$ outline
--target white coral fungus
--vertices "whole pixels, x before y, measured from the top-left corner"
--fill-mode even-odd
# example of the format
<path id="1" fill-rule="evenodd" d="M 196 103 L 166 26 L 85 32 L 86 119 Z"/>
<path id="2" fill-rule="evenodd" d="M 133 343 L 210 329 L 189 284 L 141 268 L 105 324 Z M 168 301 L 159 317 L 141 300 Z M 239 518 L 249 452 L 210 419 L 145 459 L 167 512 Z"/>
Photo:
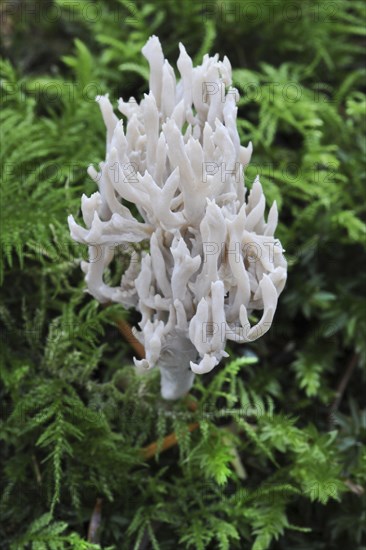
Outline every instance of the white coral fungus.
<path id="1" fill-rule="evenodd" d="M 127 119 L 127 123 L 117 117 L 107 96 L 97 97 L 107 130 L 106 160 L 100 164 L 100 173 L 90 167 L 88 172 L 98 185 L 99 191 L 82 199 L 82 212 L 86 229 L 77 224 L 72 216 L 68 218 L 71 235 L 76 241 L 89 245 L 89 262 L 82 262 L 89 292 L 100 302 L 117 302 L 128 308 L 135 307 L 142 317 L 136 336 L 145 347 L 146 358 L 135 363 L 140 371 L 158 365 L 161 371 L 161 392 L 165 399 L 178 399 L 192 387 L 194 375 L 210 372 L 226 355 L 225 344 L 227 339 L 239 342 L 251 342 L 265 333 L 271 325 L 279 296 L 285 284 L 287 272 L 281 244 L 274 237 L 278 216 L 275 202 L 264 220 L 265 198 L 257 176 L 246 201 L 243 170 L 250 160 L 253 145 L 241 146 L 236 125 L 238 91 L 231 87 L 231 66 L 229 60 L 205 55 L 201 65 L 194 67 L 182 43 L 177 64 L 181 78 L 177 83 L 174 70 L 164 57 L 158 37 L 152 36 L 141 51 L 150 64 L 150 91 L 139 104 L 132 98 L 127 102 L 119 100 L 118 109 Z M 141 252 L 139 262 L 134 255 L 118 287 L 110 287 L 103 280 L 104 271 L 113 259 L 116 247 L 149 240 L 149 253 Z M 252 310 L 264 310 L 258 323 L 251 327 L 248 317 Z M 132 214 L 125 201 L 136 204 L 139 220 Z"/>

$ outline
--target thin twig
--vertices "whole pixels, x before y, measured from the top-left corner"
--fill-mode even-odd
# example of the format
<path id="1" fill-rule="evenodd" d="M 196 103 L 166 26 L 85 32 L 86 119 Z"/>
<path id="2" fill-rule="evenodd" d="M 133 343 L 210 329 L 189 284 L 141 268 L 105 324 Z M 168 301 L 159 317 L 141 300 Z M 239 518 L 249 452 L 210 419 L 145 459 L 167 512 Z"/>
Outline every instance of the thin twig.
<path id="1" fill-rule="evenodd" d="M 176 445 L 178 441 L 177 435 L 173 432 L 165 437 L 164 438 L 162 443 L 160 447 L 160 453 Z M 143 457 L 147 460 L 153 457 L 157 454 L 159 447 L 158 442 L 153 442 L 141 450 Z M 188 429 L 191 432 L 197 429 L 199 426 L 198 422 L 193 423 L 187 425 Z"/>
<path id="2" fill-rule="evenodd" d="M 344 393 L 354 370 L 358 362 L 359 357 L 357 353 L 355 353 L 350 360 L 344 373 L 342 376 L 338 385 L 335 398 L 330 408 L 329 413 L 329 423 L 332 428 L 334 424 L 334 416 L 339 407 Z"/>
<path id="3" fill-rule="evenodd" d="M 42 483 L 42 476 L 35 454 L 32 454 L 32 462 L 35 472 L 37 482 L 40 486 Z"/>
<path id="4" fill-rule="evenodd" d="M 358 496 L 362 496 L 363 495 L 365 491 L 363 487 L 362 486 L 358 484 L 354 484 L 350 479 L 346 479 L 344 482 L 347 487 L 355 494 Z"/>
<path id="5" fill-rule="evenodd" d="M 101 519 L 102 498 L 97 497 L 90 521 L 89 525 L 87 538 L 88 542 L 94 543 L 98 543 L 99 535 L 99 531 Z"/>
<path id="6" fill-rule="evenodd" d="M 119 330 L 126 341 L 131 344 L 132 347 L 136 353 L 140 358 L 145 358 L 145 351 L 144 347 L 137 339 L 133 333 L 131 328 L 128 322 L 121 319 L 116 322 Z"/>

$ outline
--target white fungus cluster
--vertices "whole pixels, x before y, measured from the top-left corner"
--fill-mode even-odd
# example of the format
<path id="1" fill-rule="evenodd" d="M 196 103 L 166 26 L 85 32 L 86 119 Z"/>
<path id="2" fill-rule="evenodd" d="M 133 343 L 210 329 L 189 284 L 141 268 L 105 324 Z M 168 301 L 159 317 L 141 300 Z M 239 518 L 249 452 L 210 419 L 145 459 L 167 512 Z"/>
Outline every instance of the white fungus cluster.
<path id="1" fill-rule="evenodd" d="M 176 400 L 190 389 L 195 374 L 209 373 L 225 356 L 226 339 L 238 342 L 251 342 L 264 334 L 271 326 L 279 296 L 286 282 L 286 263 L 281 245 L 274 237 L 278 216 L 275 202 L 264 220 L 265 198 L 257 176 L 246 201 L 243 169 L 250 161 L 252 146 L 241 147 L 236 124 L 238 92 L 231 85 L 231 68 L 229 60 L 205 55 L 201 65 L 195 67 L 182 44 L 177 64 L 181 79 L 177 83 L 174 71 L 164 56 L 158 37 L 152 36 L 141 51 L 150 64 L 150 91 L 141 102 L 119 100 L 118 108 L 127 121 L 117 117 L 107 96 L 97 97 L 107 130 L 106 160 L 101 163 L 99 172 L 90 166 L 88 172 L 98 185 L 99 191 L 82 199 L 82 212 L 86 229 L 69 216 L 69 225 L 72 238 L 89 246 L 89 262 L 82 262 L 89 292 L 100 302 L 117 302 L 128 308 L 134 307 L 141 315 L 140 330 L 134 333 L 146 349 L 146 358 L 135 362 L 140 371 L 157 365 L 160 369 L 162 397 Z M 131 245 L 144 241 L 149 242 L 149 253 L 142 252 L 138 262 L 134 253 L 118 287 L 110 287 L 103 280 L 104 271 L 112 261 L 117 247 Z M 259 322 L 251 326 L 248 317 L 253 310 L 264 310 Z M 135 204 L 139 219 L 133 215 L 126 202 Z"/>

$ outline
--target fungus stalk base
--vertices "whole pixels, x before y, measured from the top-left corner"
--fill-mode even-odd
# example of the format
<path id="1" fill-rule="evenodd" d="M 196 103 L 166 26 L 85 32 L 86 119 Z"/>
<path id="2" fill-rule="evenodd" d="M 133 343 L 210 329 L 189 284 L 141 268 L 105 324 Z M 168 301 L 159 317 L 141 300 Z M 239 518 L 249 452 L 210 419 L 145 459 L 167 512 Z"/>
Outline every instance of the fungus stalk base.
<path id="1" fill-rule="evenodd" d="M 169 400 L 176 400 L 182 397 L 189 392 L 193 384 L 195 375 L 190 368 L 190 361 L 195 361 L 197 357 L 197 351 L 188 339 L 180 337 L 176 337 L 173 342 L 169 340 L 169 349 L 164 350 L 159 361 L 159 367 L 161 375 L 161 394 L 164 399 Z"/>

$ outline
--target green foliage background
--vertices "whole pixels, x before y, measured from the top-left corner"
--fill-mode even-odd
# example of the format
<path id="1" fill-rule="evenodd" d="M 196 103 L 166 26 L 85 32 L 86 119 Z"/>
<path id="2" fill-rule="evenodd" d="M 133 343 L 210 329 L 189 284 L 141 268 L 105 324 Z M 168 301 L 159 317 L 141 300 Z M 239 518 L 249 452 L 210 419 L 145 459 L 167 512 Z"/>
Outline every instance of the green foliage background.
<path id="1" fill-rule="evenodd" d="M 1 351 L 1 549 L 170 549 L 174 547 L 266 550 L 329 550 L 366 548 L 365 269 L 365 69 L 363 62 L 365 39 L 365 4 L 359 0 L 254 3 L 248 1 L 224 2 L 88 0 L 14 1 L 1 4 L 2 33 L 1 90 Z M 139 317 L 116 306 L 103 309 L 86 293 L 79 261 L 86 251 L 71 242 L 65 218 L 70 212 L 79 217 L 80 194 L 96 191 L 85 168 L 104 159 L 105 130 L 94 95 L 108 92 L 115 105 L 119 97 L 141 96 L 147 89 L 147 63 L 139 52 L 150 34 L 157 34 L 172 65 L 177 60 L 179 40 L 198 63 L 206 52 L 229 56 L 234 70 L 234 82 L 241 94 L 238 122 L 243 145 L 252 140 L 255 152 L 245 178 L 249 186 L 258 172 L 269 202 L 276 198 L 280 208 L 279 236 L 287 252 L 289 276 L 271 332 L 250 346 L 230 345 L 230 358 L 210 374 L 197 378 L 192 394 L 199 407 L 190 413 L 184 402 L 166 403 L 160 399 L 158 372 L 142 380 L 135 377 L 132 365 L 133 349 L 117 332 L 114 320 L 125 317 L 134 325 Z M 146 462 L 141 456 L 140 448 L 175 431 L 180 444 Z M 102 499 L 100 529 L 95 542 L 87 542 L 88 526 L 97 498 Z M 200 428 L 190 433 L 186 425 L 198 420 Z M 342 378 L 348 384 L 335 404 Z"/>

